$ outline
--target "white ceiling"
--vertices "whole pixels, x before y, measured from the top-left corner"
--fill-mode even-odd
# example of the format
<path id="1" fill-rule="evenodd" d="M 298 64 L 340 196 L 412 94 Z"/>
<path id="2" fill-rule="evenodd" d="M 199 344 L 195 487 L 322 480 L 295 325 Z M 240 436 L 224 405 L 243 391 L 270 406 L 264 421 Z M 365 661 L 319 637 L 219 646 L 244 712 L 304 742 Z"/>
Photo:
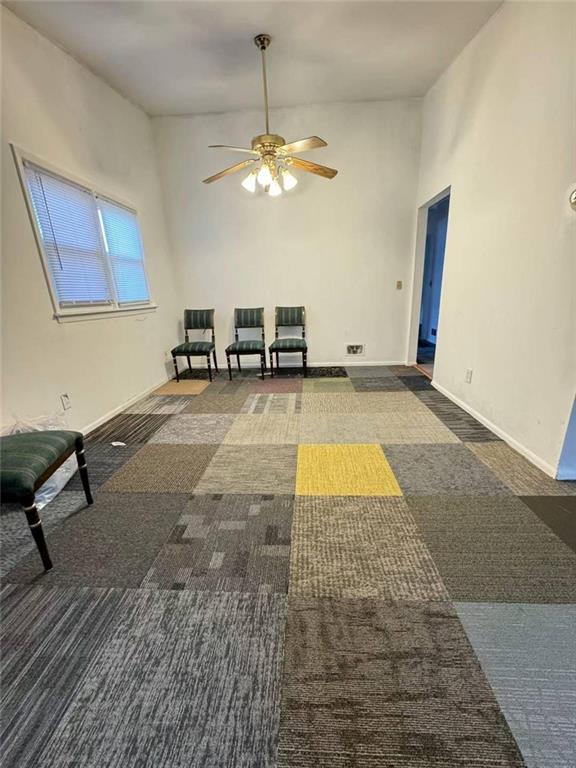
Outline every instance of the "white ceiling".
<path id="1" fill-rule="evenodd" d="M 105 0 L 12 0 L 3 4 L 80 61 L 151 115 L 221 112 L 262 106 L 259 54 L 251 40 L 256 33 L 267 32 L 273 37 L 268 59 L 271 107 L 334 101 L 371 100 L 422 96 L 502 2 L 406 2 L 331 2 L 266 0 L 251 2 L 129 0 L 120 2 Z"/>

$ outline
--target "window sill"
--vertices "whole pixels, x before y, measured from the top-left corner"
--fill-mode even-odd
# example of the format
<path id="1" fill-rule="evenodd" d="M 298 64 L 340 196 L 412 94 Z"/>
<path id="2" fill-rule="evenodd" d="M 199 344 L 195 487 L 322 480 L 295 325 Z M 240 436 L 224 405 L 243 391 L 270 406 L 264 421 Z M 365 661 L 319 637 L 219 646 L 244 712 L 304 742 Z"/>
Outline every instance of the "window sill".
<path id="1" fill-rule="evenodd" d="M 63 314 L 54 314 L 53 318 L 60 323 L 79 322 L 84 321 L 133 316 L 154 312 L 159 307 L 155 303 L 150 305 L 121 309 L 101 310 L 97 311 L 91 310 L 82 310 L 67 312 Z"/>

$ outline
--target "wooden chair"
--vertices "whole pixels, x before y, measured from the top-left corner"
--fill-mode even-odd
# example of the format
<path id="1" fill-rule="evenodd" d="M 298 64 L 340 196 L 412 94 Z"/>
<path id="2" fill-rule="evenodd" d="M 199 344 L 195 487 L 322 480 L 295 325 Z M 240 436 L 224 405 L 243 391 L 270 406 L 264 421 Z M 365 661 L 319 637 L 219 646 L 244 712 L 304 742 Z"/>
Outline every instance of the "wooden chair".
<path id="1" fill-rule="evenodd" d="M 232 381 L 232 373 L 230 359 L 230 355 L 235 354 L 237 359 L 238 370 L 241 372 L 240 357 L 246 355 L 258 355 L 260 358 L 262 380 L 266 370 L 265 340 L 264 327 L 264 308 L 235 308 L 234 313 L 235 341 L 226 348 L 226 353 L 229 377 Z M 239 331 L 242 329 L 260 329 L 261 333 L 261 339 L 239 340 Z"/>
<path id="2" fill-rule="evenodd" d="M 218 373 L 218 369 L 215 346 L 214 315 L 214 309 L 186 309 L 184 313 L 184 320 L 185 342 L 175 347 L 171 352 L 177 381 L 179 381 L 179 374 L 177 364 L 177 356 L 183 356 L 187 357 L 188 367 L 192 373 L 190 357 L 206 357 L 209 379 L 212 382 L 212 375 L 210 357 L 211 353 L 213 356 L 215 372 Z M 211 330 L 211 341 L 189 341 L 189 330 Z"/>
<path id="3" fill-rule="evenodd" d="M 302 358 L 303 376 L 307 377 L 307 350 L 305 306 L 299 306 L 297 307 L 275 307 L 275 341 L 269 346 L 271 376 L 274 376 L 274 354 L 276 358 L 276 367 L 279 368 L 279 353 L 302 353 Z M 302 334 L 300 338 L 289 337 L 279 338 L 279 329 L 283 327 L 294 327 L 301 326 L 302 330 Z"/>

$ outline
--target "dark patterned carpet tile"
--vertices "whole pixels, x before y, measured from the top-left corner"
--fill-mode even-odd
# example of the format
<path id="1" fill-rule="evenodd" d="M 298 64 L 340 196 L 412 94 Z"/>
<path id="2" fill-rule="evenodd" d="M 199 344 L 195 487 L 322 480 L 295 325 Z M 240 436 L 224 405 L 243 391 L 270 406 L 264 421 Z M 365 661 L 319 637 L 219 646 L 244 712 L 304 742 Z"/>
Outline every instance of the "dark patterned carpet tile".
<path id="1" fill-rule="evenodd" d="M 4 643 L 6 676 L 3 691 L 9 707 L 6 711 L 7 751 L 4 768 L 116 766 L 167 768 L 202 768 L 222 766 L 273 768 L 277 742 L 281 672 L 286 606 L 286 596 L 135 590 L 83 590 L 35 588 L 27 595 L 13 590 Z"/>
<path id="2" fill-rule="evenodd" d="M 407 503 L 452 599 L 472 602 L 567 603 L 576 602 L 576 554 L 542 523 L 534 513 L 518 498 L 511 496 L 451 496 L 407 497 Z"/>
<path id="3" fill-rule="evenodd" d="M 326 377 L 331 378 L 344 377 L 348 377 L 347 368 L 336 366 L 314 366 L 307 369 L 307 378 L 317 378 Z M 303 371 L 301 367 L 295 366 L 290 367 L 284 366 L 278 370 L 274 368 L 274 377 L 283 377 L 298 376 L 303 377 Z"/>
<path id="4" fill-rule="evenodd" d="M 132 444 L 145 443 L 170 417 L 166 414 L 135 414 L 121 413 L 89 433 L 87 437 L 87 445 L 99 442 L 109 443 L 114 442 L 122 442 Z"/>
<path id="5" fill-rule="evenodd" d="M 576 764 L 576 719 L 574 715 L 574 703 L 576 699 L 576 605 L 542 605 L 475 603 L 457 603 L 455 607 L 527 764 L 536 768 L 573 768 Z"/>
<path id="6" fill-rule="evenodd" d="M 28 526 L 25 515 L 21 507 L 16 504 L 2 504 L 0 508 L 0 577 L 4 577 L 26 554 L 36 551 L 36 546 Z M 85 492 L 76 492 L 64 490 L 40 511 L 44 533 L 47 534 L 54 530 L 68 517 L 86 506 Z"/>
<path id="7" fill-rule="evenodd" d="M 416 394 L 425 405 L 450 429 L 464 442 L 484 442 L 499 441 L 501 439 L 475 419 L 469 414 L 436 390 L 416 390 Z"/>
<path id="8" fill-rule="evenodd" d="M 409 376 L 410 377 L 422 377 L 422 373 L 413 366 L 399 365 L 388 366 L 388 369 L 393 375 L 403 377 Z"/>
<path id="9" fill-rule="evenodd" d="M 2 618 L 0 641 L 2 648 L 2 680 L 0 718 L 3 768 L 28 768 L 44 765 L 41 755 L 74 698 L 77 688 L 96 653 L 106 644 L 122 597 L 122 591 L 76 587 L 66 588 L 36 584 L 31 586 L 4 585 L 0 591 Z M 88 749 L 83 760 L 76 762 L 77 766 L 88 764 Z"/>
<path id="10" fill-rule="evenodd" d="M 179 375 L 179 379 L 198 380 L 209 380 L 209 376 L 204 357 L 191 358 L 192 362 L 192 372 L 187 367 L 186 357 L 179 357 L 178 361 Z M 212 358 L 211 360 L 213 381 L 218 381 L 224 374 L 221 368 L 219 375 L 217 374 L 214 368 Z"/>
<path id="11" fill-rule="evenodd" d="M 351 378 L 354 389 L 357 392 L 390 391 L 405 391 L 406 387 L 404 382 L 408 377 L 401 378 L 394 376 L 381 376 L 379 377 L 365 378 L 355 377 Z"/>
<path id="12" fill-rule="evenodd" d="M 297 455 L 298 445 L 221 445 L 217 451 L 196 487 L 195 492 L 203 494 L 223 493 L 230 494 L 294 494 L 296 478 Z"/>
<path id="13" fill-rule="evenodd" d="M 190 402 L 193 396 L 160 396 L 150 395 L 125 409 L 124 413 L 131 414 L 166 414 L 168 415 L 180 413 Z"/>
<path id="14" fill-rule="evenodd" d="M 151 494 L 188 493 L 193 491 L 218 449 L 218 444 L 148 444 L 142 448 L 103 486 L 103 490 L 109 492 Z"/>
<path id="15" fill-rule="evenodd" d="M 13 583 L 32 583 L 41 576 L 42 584 L 77 585 L 83 586 L 135 588 L 139 586 L 184 510 L 188 496 L 172 494 L 113 494 L 100 492 L 95 497 L 95 503 L 72 515 L 47 536 L 47 543 L 54 565 L 51 571 L 44 574 L 37 551 L 30 552 L 6 576 L 6 581 Z"/>
<path id="16" fill-rule="evenodd" d="M 290 568 L 290 595 L 317 597 L 377 597 L 389 599 L 420 600 L 443 600 L 449 598 L 440 576 L 404 499 L 391 497 L 297 497 L 295 505 Z"/>
<path id="17" fill-rule="evenodd" d="M 576 553 L 576 496 L 536 496 L 530 497 L 522 496 L 521 499 L 539 518 L 552 531 L 569 547 Z"/>
<path id="18" fill-rule="evenodd" d="M 193 398 L 192 402 L 181 412 L 184 414 L 238 414 L 241 412 L 249 393 L 229 394 L 212 393 L 208 388 L 206 392 Z"/>
<path id="19" fill-rule="evenodd" d="M 382 365 L 374 365 L 372 366 L 348 366 L 346 369 L 348 375 L 351 379 L 358 378 L 371 378 L 394 377 L 395 375 L 391 367 Z"/>
<path id="20" fill-rule="evenodd" d="M 404 768 L 524 768 L 524 762 L 453 607 L 446 603 L 391 603 L 370 599 L 290 598 L 287 628 L 278 768 L 375 768 L 379 766 Z"/>
<path id="21" fill-rule="evenodd" d="M 193 496 L 141 585 L 145 588 L 162 589 L 188 589 L 235 592 L 287 593 L 293 501 L 293 496 L 255 495 L 216 495 Z"/>
<path id="22" fill-rule="evenodd" d="M 464 495 L 512 495 L 510 489 L 475 456 L 470 462 L 471 451 L 461 444 L 448 444 L 430 445 L 385 445 L 385 454 L 405 495 L 457 494 Z"/>
<path id="23" fill-rule="evenodd" d="M 90 485 L 93 492 L 102 485 L 133 456 L 142 448 L 142 444 L 128 444 L 116 446 L 106 442 L 88 442 L 85 451 Z M 79 473 L 76 472 L 65 487 L 66 491 L 82 491 L 82 485 Z"/>
<path id="24" fill-rule="evenodd" d="M 419 376 L 405 376 L 401 377 L 404 384 L 407 388 L 413 391 L 433 391 L 433 387 L 429 378 L 420 374 Z"/>

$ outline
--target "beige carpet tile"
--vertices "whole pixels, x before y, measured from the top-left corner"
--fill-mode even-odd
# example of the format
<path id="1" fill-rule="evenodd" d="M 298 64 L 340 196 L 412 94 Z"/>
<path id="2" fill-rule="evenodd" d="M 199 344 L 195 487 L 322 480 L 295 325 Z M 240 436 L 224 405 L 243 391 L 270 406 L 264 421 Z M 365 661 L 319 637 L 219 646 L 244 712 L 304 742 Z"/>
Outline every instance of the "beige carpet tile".
<path id="1" fill-rule="evenodd" d="M 295 414 L 301 412 L 301 396 L 297 393 L 253 393 L 247 397 L 241 412 L 244 414 Z"/>
<path id="2" fill-rule="evenodd" d="M 298 448 L 298 465 L 296 491 L 297 495 L 312 496 L 401 496 L 402 492 L 391 468 L 380 446 L 373 444 L 301 444 Z"/>
<path id="3" fill-rule="evenodd" d="M 302 393 L 303 378 L 283 378 L 280 376 L 274 376 L 274 378 L 267 376 L 265 380 L 257 379 L 252 382 L 251 392 L 268 394 L 281 393 Z"/>
<path id="4" fill-rule="evenodd" d="M 294 513 L 290 567 L 290 595 L 302 597 L 376 597 L 406 600 L 441 600 L 449 599 L 444 585 L 404 499 L 391 497 L 297 497 Z"/>
<path id="5" fill-rule="evenodd" d="M 355 390 L 350 379 L 341 377 L 332 379 L 330 378 L 308 379 L 308 378 L 303 381 L 303 393 L 325 392 L 327 393 L 342 392 L 351 392 Z"/>
<path id="6" fill-rule="evenodd" d="M 412 418 L 405 414 L 344 414 L 338 415 L 308 414 L 303 417 L 300 436 L 300 443 L 373 443 L 392 444 L 415 443 L 421 444 L 430 443 L 459 443 L 458 438 L 431 414 L 421 414 L 422 425 L 414 427 Z"/>
<path id="7" fill-rule="evenodd" d="M 181 493 L 193 491 L 217 450 L 217 445 L 183 445 L 147 444 L 130 459 L 103 487 L 103 491 L 131 493 Z"/>
<path id="8" fill-rule="evenodd" d="M 409 496 L 406 500 L 415 521 L 453 600 L 471 602 L 554 603 L 576 603 L 576 554 L 562 541 L 519 499 L 513 496 L 463 495 L 454 496 Z"/>
<path id="9" fill-rule="evenodd" d="M 254 445 L 287 444 L 299 444 L 301 415 L 269 414 L 258 415 L 251 414 L 237 416 L 223 440 L 224 444 L 235 445 L 250 444 Z"/>
<path id="10" fill-rule="evenodd" d="M 535 496 L 556 495 L 576 495 L 576 481 L 556 481 L 544 473 L 504 442 L 485 442 L 473 443 L 469 442 L 466 446 L 488 467 L 517 495 Z"/>
<path id="11" fill-rule="evenodd" d="M 154 391 L 152 394 L 158 396 L 175 395 L 179 396 L 188 395 L 197 395 L 203 392 L 208 385 L 208 381 L 197 381 L 182 379 L 178 382 L 175 380 L 171 380 Z"/>
<path id="12" fill-rule="evenodd" d="M 269 445 L 265 447 L 250 445 L 222 445 L 218 449 L 195 490 L 196 493 L 225 493 L 236 494 L 240 493 L 261 494 L 293 494 L 295 485 L 297 452 L 297 445 Z"/>
<path id="13" fill-rule="evenodd" d="M 220 394 L 209 394 L 207 393 L 194 398 L 192 402 L 181 412 L 185 414 L 238 414 L 242 411 L 247 395 L 243 394 L 228 395 Z"/>
<path id="14" fill-rule="evenodd" d="M 429 409 L 411 392 L 407 392 L 325 393 L 302 393 L 302 413 L 337 413 L 364 414 L 397 412 L 422 413 L 429 413 Z"/>
<path id="15" fill-rule="evenodd" d="M 221 444 L 236 418 L 233 414 L 180 414 L 170 418 L 159 431 L 154 434 L 149 443 L 182 444 Z"/>
<path id="16" fill-rule="evenodd" d="M 131 414 L 173 414 L 180 413 L 190 402 L 192 396 L 159 396 L 151 395 L 133 404 L 125 409 L 124 413 Z"/>
<path id="17" fill-rule="evenodd" d="M 422 376 L 421 372 L 413 366 L 399 365 L 392 365 L 387 367 L 387 370 L 393 375 L 401 377 L 404 376 Z"/>

